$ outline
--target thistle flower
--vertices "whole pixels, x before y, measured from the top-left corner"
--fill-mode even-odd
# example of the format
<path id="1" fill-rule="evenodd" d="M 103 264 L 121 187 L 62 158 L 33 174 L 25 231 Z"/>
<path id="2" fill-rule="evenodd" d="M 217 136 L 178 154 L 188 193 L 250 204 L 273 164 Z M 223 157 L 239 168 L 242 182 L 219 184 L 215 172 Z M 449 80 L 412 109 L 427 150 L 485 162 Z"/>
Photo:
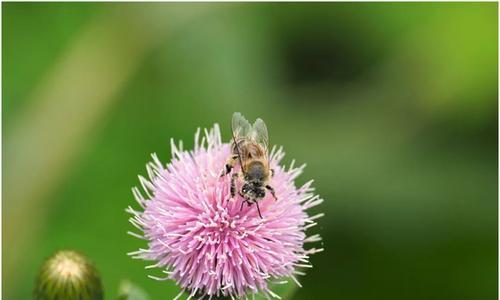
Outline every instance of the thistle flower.
<path id="1" fill-rule="evenodd" d="M 56 300 L 60 299 L 71 300 L 103 300 L 103 289 L 100 277 L 94 265 L 85 257 L 81 254 L 70 250 L 63 251 L 59 251 L 54 254 L 45 261 L 40 270 L 37 278 L 33 296 L 35 300 Z"/>
<path id="2" fill-rule="evenodd" d="M 301 286 L 295 276 L 305 274 L 297 268 L 310 267 L 309 255 L 323 250 L 313 248 L 306 250 L 303 244 L 320 240 L 319 235 L 306 236 L 305 230 L 317 224 L 313 221 L 324 214 L 309 217 L 305 210 L 322 202 L 318 195 L 313 195 L 312 180 L 297 189 L 293 181 L 302 173 L 304 166 L 296 168 L 292 165 L 287 169 L 278 165 L 284 156 L 282 149 L 273 148 L 269 155 L 271 167 L 276 171 L 271 182 L 276 191 L 277 201 L 270 195 L 266 195 L 259 203 L 263 218 L 259 217 L 255 205 L 241 207 L 242 198 L 238 195 L 231 199 L 230 190 L 230 176 L 220 177 L 221 172 L 230 153 L 230 145 L 222 142 L 219 128 L 216 124 L 210 131 L 205 130 L 205 134 L 200 143 L 200 130 L 196 132 L 194 151 L 182 151 L 182 141 L 178 147 L 171 141 L 172 161 L 164 167 L 155 154 L 151 155 L 154 160 L 146 165 L 149 179 L 139 176 L 145 196 L 135 187 L 132 191 L 142 210 L 138 212 L 130 207 L 126 210 L 133 215 L 129 221 L 143 233 L 128 233 L 147 241 L 148 247 L 128 254 L 136 258 L 154 261 L 153 265 L 145 268 L 162 268 L 166 276 L 162 278 L 149 276 L 159 280 L 173 280 L 183 289 L 176 299 L 186 290 L 191 297 L 244 297 L 249 294 L 261 293 L 279 298 L 269 287 L 268 282 L 284 277 L 289 277 Z"/>

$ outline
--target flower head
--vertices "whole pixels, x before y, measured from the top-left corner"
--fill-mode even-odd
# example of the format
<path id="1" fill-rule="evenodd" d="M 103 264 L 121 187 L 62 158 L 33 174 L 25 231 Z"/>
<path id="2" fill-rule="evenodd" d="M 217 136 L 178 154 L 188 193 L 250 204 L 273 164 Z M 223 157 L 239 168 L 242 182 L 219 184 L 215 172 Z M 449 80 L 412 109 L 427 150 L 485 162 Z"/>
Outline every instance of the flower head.
<path id="1" fill-rule="evenodd" d="M 81 254 L 77 252 L 69 250 L 63 250 L 55 253 L 45 261 L 39 272 L 34 292 L 34 299 L 39 300 L 55 300 L 59 299 L 74 300 L 103 300 L 103 289 L 100 277 L 94 265 L 85 257 Z"/>
<path id="2" fill-rule="evenodd" d="M 295 269 L 309 266 L 309 255 L 323 249 L 304 249 L 304 243 L 320 241 L 319 235 L 307 237 L 305 231 L 316 224 L 314 220 L 323 214 L 309 217 L 305 210 L 322 202 L 319 196 L 314 196 L 310 181 L 298 189 L 293 182 L 301 173 L 304 166 L 296 168 L 291 165 L 287 170 L 279 164 L 284 155 L 283 150 L 274 148 L 269 155 L 271 167 L 275 170 L 272 182 L 278 201 L 268 193 L 259 203 L 263 218 L 260 218 L 255 205 L 241 205 L 243 200 L 238 194 L 231 200 L 230 189 L 230 175 L 221 177 L 221 172 L 230 153 L 230 144 L 222 143 L 218 125 L 209 131 L 205 130 L 205 135 L 200 142 L 200 130 L 196 133 L 194 151 L 182 151 L 182 142 L 178 148 L 172 141 L 172 160 L 165 168 L 153 153 L 153 161 L 147 164 L 149 180 L 139 176 L 146 198 L 136 187 L 132 190 L 143 211 L 137 211 L 129 207 L 127 211 L 134 215 L 129 219 L 143 234 L 132 234 L 148 241 L 148 248 L 130 253 L 133 257 L 154 261 L 153 267 L 163 268 L 167 276 L 159 279 L 172 279 L 193 297 L 198 295 L 242 297 L 249 293 L 262 293 L 273 296 L 278 296 L 269 289 L 268 280 L 274 278 L 289 277 L 296 281 L 294 274 L 303 274 Z M 241 181 L 236 188 L 241 188 Z"/>

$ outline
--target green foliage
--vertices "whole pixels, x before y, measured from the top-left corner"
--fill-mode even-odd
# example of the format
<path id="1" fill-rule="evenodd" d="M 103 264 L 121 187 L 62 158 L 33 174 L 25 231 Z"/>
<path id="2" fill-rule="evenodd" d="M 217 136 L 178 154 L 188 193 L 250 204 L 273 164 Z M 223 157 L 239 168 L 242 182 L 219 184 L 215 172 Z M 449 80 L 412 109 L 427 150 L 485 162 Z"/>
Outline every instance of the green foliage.
<path id="1" fill-rule="evenodd" d="M 137 286 L 131 282 L 127 280 L 124 280 L 120 285 L 117 300 L 148 300 L 150 299 L 145 291 Z"/>
<path id="2" fill-rule="evenodd" d="M 144 269 L 148 262 L 134 261 L 125 254 L 147 245 L 125 234 L 132 229 L 123 208 L 136 205 L 129 188 L 138 185 L 137 174 L 144 174 L 149 154 L 155 151 L 164 162 L 169 161 L 169 138 L 182 139 L 187 150 L 191 147 L 195 128 L 220 123 L 225 139 L 229 140 L 229 121 L 233 111 L 240 111 L 250 118 L 262 117 L 269 128 L 270 143 L 285 146 L 287 163 L 293 158 L 308 165 L 302 180 L 315 179 L 315 188 L 326 201 L 311 213 L 326 212 L 317 231 L 323 236 L 325 252 L 311 258 L 314 267 L 301 279 L 304 288 L 295 288 L 293 283 L 272 289 L 287 299 L 485 299 L 497 296 L 498 109 L 498 12 L 496 3 L 242 3 L 235 4 L 115 3 L 4 3 L 3 8 L 3 114 L 4 152 L 3 245 L 3 299 L 29 299 L 40 262 L 56 249 L 68 247 L 81 250 L 93 259 L 101 272 L 107 298 L 116 299 L 116 288 L 123 278 L 129 278 L 153 299 L 171 299 L 181 291 L 173 282 L 152 281 L 147 275 L 159 276 L 162 270 Z M 83 72 L 58 74 L 69 86 L 51 80 L 64 65 Z M 39 132 L 41 123 L 51 125 L 52 130 Z M 46 155 L 54 155 L 52 164 L 44 165 Z M 53 88 L 53 97 L 47 97 L 47 86 Z M 28 191 L 29 197 L 14 197 Z"/>

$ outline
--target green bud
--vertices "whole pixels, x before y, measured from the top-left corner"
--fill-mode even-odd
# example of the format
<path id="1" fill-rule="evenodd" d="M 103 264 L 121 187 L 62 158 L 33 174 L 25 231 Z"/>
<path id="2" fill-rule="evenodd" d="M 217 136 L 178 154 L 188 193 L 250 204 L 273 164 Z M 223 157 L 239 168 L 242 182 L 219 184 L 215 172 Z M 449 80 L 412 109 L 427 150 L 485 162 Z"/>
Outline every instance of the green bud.
<path id="1" fill-rule="evenodd" d="M 34 296 L 34 300 L 103 300 L 103 289 L 100 277 L 97 270 L 91 262 L 81 254 L 70 250 L 63 250 L 55 253 L 45 261 L 40 270 L 35 285 Z"/>

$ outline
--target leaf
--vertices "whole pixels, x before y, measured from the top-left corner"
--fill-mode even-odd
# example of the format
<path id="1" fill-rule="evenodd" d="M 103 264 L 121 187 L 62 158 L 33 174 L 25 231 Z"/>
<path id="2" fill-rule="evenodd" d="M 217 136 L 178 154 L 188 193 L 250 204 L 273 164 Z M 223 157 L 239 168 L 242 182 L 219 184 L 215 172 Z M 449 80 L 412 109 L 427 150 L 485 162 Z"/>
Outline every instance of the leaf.
<path id="1" fill-rule="evenodd" d="M 120 285 L 117 300 L 148 300 L 150 299 L 144 290 L 127 280 L 124 280 Z"/>
<path id="2" fill-rule="evenodd" d="M 277 283 L 271 284 L 273 283 L 269 284 L 269 289 L 283 300 L 289 300 L 293 298 L 293 296 L 298 288 L 298 285 L 290 278 L 285 278 L 278 280 L 273 280 Z M 267 300 L 268 298 L 261 294 L 257 294 L 255 298 L 257 300 Z M 270 297 L 273 299 L 278 299 L 276 298 Z"/>

